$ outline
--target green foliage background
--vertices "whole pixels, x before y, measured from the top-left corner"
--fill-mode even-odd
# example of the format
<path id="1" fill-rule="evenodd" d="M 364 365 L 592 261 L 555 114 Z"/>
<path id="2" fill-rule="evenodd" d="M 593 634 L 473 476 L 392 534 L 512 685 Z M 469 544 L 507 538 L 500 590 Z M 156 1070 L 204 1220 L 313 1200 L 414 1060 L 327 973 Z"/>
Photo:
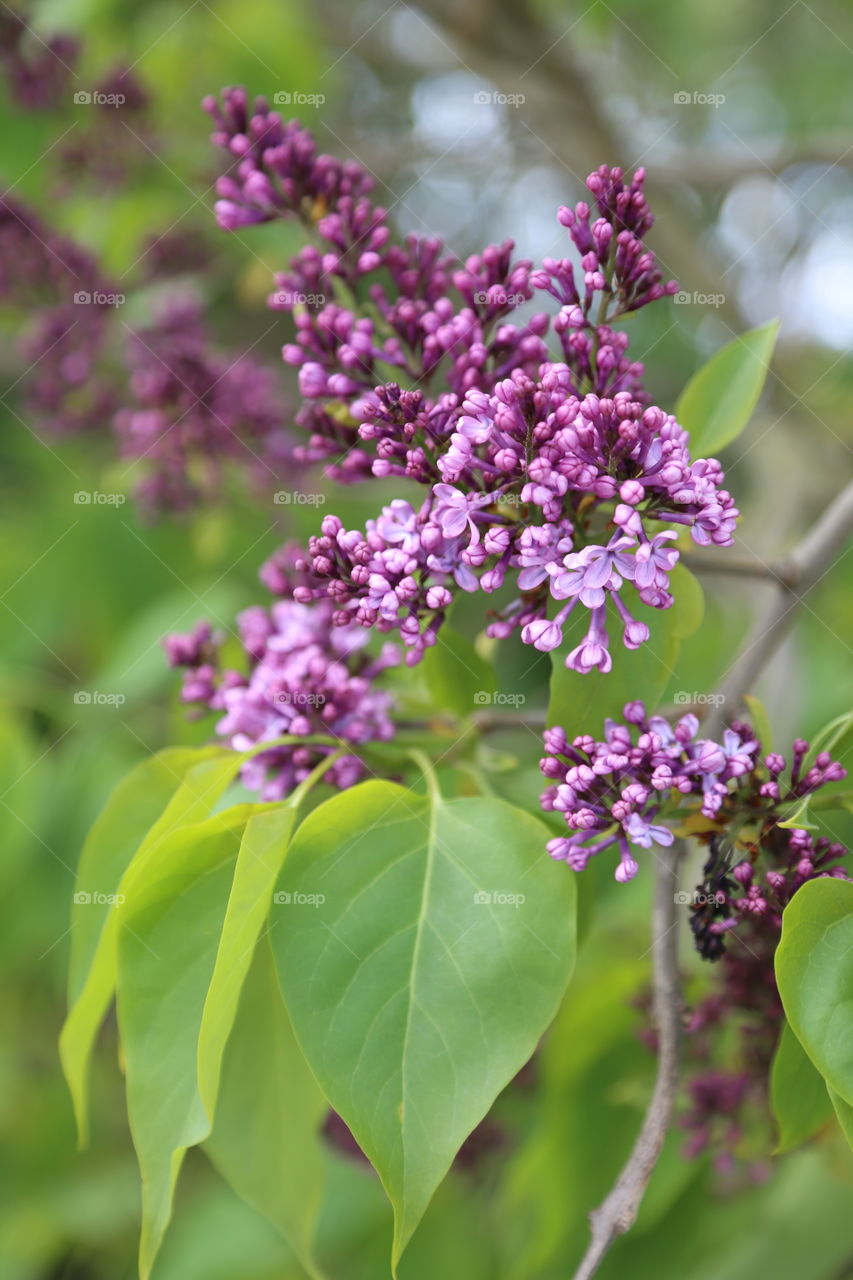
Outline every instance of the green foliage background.
<path id="1" fill-rule="evenodd" d="M 132 506 L 74 505 L 76 491 L 126 489 L 129 482 L 97 423 L 88 442 L 40 444 L 21 415 L 10 332 L 2 350 L 2 528 L 0 780 L 0 936 L 4 989 L 0 1018 L 0 1274 L 6 1280 L 124 1280 L 135 1275 L 139 1185 L 126 1125 L 113 1026 L 108 1026 L 96 1064 L 92 1148 L 79 1155 L 55 1045 L 64 1010 L 69 897 L 82 838 L 114 783 L 132 764 L 168 743 L 202 741 L 204 729 L 186 724 L 157 640 L 206 616 L 228 622 L 238 608 L 263 598 L 255 570 L 284 534 L 270 497 L 244 497 L 185 522 L 145 526 Z M 420 202 L 419 177 L 437 155 L 411 153 L 412 105 L 433 77 L 460 71 L 410 6 L 303 6 L 291 0 L 181 4 L 70 0 L 37 8 L 39 29 L 74 28 L 83 34 L 93 81 L 114 61 L 132 62 L 152 92 L 164 146 L 147 159 L 130 136 L 145 173 L 108 199 L 82 182 L 55 215 L 120 273 L 134 260 L 146 235 L 175 221 L 213 237 L 210 187 L 215 171 L 198 99 L 226 83 L 327 95 L 323 109 L 306 113 L 329 150 L 355 148 L 405 197 L 404 222 L 420 211 L 442 233 L 441 202 Z M 632 1142 L 648 1092 L 653 1062 L 636 1037 L 639 1015 L 630 1005 L 646 979 L 647 876 L 629 890 L 614 888 L 605 869 L 589 871 L 579 892 L 592 926 L 569 997 L 543 1053 L 539 1086 L 498 1103 L 513 1141 L 474 1176 L 457 1172 L 438 1194 L 400 1269 L 404 1280 L 435 1276 L 550 1280 L 565 1276 L 585 1243 L 585 1215 L 606 1189 Z M 850 10 L 841 5 L 777 7 L 638 2 L 568 6 L 553 0 L 542 12 L 598 70 L 603 105 L 619 120 L 634 108 L 672 120 L 672 138 L 698 157 L 727 142 L 721 123 L 701 107 L 674 108 L 673 89 L 712 91 L 720 71 L 741 58 L 730 94 L 748 141 L 801 148 L 835 130 L 851 69 Z M 675 1135 L 653 1180 L 636 1231 L 616 1247 L 600 1274 L 637 1280 L 745 1280 L 765 1271 L 783 1280 L 828 1280 L 853 1274 L 849 1218 L 853 1172 L 840 1140 L 784 1157 L 766 1186 L 722 1185 L 703 1162 L 681 1162 Z M 767 556 L 790 542 L 834 493 L 848 464 L 853 382 L 848 352 L 783 328 L 777 372 L 747 435 L 722 455 L 744 514 L 744 544 Z M 192 1152 L 155 1280 L 280 1280 L 305 1274 L 264 1219 L 236 1199 L 201 1156 Z M 849 568 L 842 564 L 815 590 L 763 688 L 779 746 L 795 730 L 808 736 L 841 705 L 849 670 Z M 274 358 L 284 335 L 262 308 L 269 276 L 294 246 L 278 228 L 218 241 L 221 265 L 210 301 L 221 334 Z M 375 1179 L 342 1156 L 330 1155 L 333 1187 L 323 1211 L 325 1250 L 333 1280 L 369 1280 L 385 1273 L 391 1217 Z M 655 396 L 670 407 L 694 367 L 729 338 L 733 315 L 666 303 L 636 327 Z M 668 694 L 713 689 L 748 622 L 755 589 L 708 579 L 706 623 L 684 645 Z M 36 202 L 50 193 L 43 156 L 64 127 L 56 116 L 26 115 L 5 99 L 0 106 L 0 164 L 5 185 Z M 668 192 L 689 209 L 697 263 L 712 242 L 730 266 L 738 255 L 721 234 L 737 181 L 695 187 L 674 178 Z M 512 119 L 502 130 L 516 177 L 538 163 L 559 203 L 580 198 L 578 182 Z M 851 198 L 850 174 L 843 168 L 814 188 L 786 253 L 805 251 L 835 202 Z M 509 171 L 505 193 L 465 219 L 451 218 L 453 246 L 464 256 L 488 232 L 505 234 L 514 177 Z M 515 803 L 536 804 L 535 744 L 523 736 L 502 743 L 520 762 L 500 785 Z M 548 670 L 524 674 L 510 651 L 499 660 L 499 688 L 541 702 Z M 336 496 L 334 509 L 353 522 L 374 512 L 375 489 Z M 467 167 L 459 152 L 439 160 L 446 201 Z M 122 694 L 121 707 L 74 702 L 80 690 Z M 308 532 L 316 516 L 312 508 L 294 513 L 287 530 Z M 395 45 L 408 31 L 417 55 L 406 62 Z M 550 112 L 560 119 L 560 91 L 550 84 Z M 736 307 L 738 267 L 723 288 Z M 657 232 L 666 257 L 667 222 Z"/>

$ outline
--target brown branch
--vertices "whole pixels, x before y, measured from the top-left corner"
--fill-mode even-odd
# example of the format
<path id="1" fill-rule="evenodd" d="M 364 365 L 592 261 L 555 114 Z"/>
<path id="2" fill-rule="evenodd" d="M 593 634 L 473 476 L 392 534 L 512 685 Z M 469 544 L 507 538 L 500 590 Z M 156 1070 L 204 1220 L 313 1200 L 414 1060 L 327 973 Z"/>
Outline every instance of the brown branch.
<path id="1" fill-rule="evenodd" d="M 678 967 L 678 922 L 677 911 L 678 869 L 683 851 L 682 843 L 677 841 L 659 853 L 655 873 L 655 890 L 652 917 L 653 1009 L 658 1038 L 657 1073 L 653 1092 L 642 1127 L 630 1156 L 611 1191 L 600 1207 L 591 1214 L 591 1242 L 573 1280 L 587 1280 L 594 1275 L 617 1236 L 626 1232 L 634 1223 L 647 1186 L 656 1165 L 672 1118 L 678 1091 L 683 1002 Z"/>
<path id="2" fill-rule="evenodd" d="M 720 687 L 720 698 L 704 723 L 707 736 L 714 737 L 736 714 L 745 694 L 751 690 L 757 677 L 779 645 L 793 622 L 797 606 L 827 571 L 853 531 L 853 481 L 830 504 L 788 558 L 789 569 L 787 575 L 778 577 L 773 597 L 756 623 Z"/>
<path id="3" fill-rule="evenodd" d="M 718 551 L 682 552 L 681 563 L 695 573 L 700 574 L 756 578 L 769 582 L 781 583 L 787 586 L 793 586 L 796 571 L 790 561 L 765 562 L 756 557 L 738 556 L 723 549 Z"/>
<path id="4" fill-rule="evenodd" d="M 703 149 L 700 153 L 680 152 L 670 160 L 654 165 L 658 182 L 684 183 L 716 192 L 752 175 L 777 176 L 793 165 L 827 166 L 848 169 L 853 165 L 853 136 L 845 132 L 808 138 L 801 141 L 771 140 L 738 150 L 711 152 Z"/>

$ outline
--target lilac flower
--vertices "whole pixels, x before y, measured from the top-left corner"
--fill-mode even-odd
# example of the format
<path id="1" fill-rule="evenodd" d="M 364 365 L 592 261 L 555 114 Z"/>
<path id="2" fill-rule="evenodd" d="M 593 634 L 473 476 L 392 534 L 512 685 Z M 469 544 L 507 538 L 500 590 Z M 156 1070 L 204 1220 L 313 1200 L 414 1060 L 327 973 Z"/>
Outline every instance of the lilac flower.
<path id="1" fill-rule="evenodd" d="M 4 4 L 0 19 L 0 62 L 14 99 L 24 108 L 37 111 L 53 109 L 69 99 L 72 79 L 80 51 L 79 43 L 72 35 L 61 33 L 42 39 L 33 33 L 23 17 Z"/>
<path id="2" fill-rule="evenodd" d="M 275 603 L 269 611 L 258 607 L 243 611 L 238 620 L 249 672 L 218 668 L 209 626 L 202 622 L 188 636 L 170 636 L 164 641 L 171 664 L 188 667 L 183 700 L 222 713 L 215 731 L 240 752 L 285 736 L 306 737 L 322 735 L 336 740 L 337 744 L 356 747 L 393 736 L 391 695 L 375 687 L 376 676 L 400 659 L 395 647 L 388 645 L 376 659 L 365 654 L 366 633 L 358 627 L 335 627 L 332 606 L 326 603 L 307 605 L 288 600 Z M 277 800 L 290 793 L 334 747 L 316 743 L 273 746 L 261 751 L 242 767 L 243 781 L 265 800 Z M 353 786 L 364 774 L 364 763 L 356 751 L 339 758 L 323 776 L 332 786 Z"/>
<path id="3" fill-rule="evenodd" d="M 653 824 L 640 817 L 639 813 L 633 812 L 628 815 L 623 825 L 626 834 L 631 842 L 649 849 L 653 843 L 663 846 L 668 846 L 673 843 L 674 835 L 668 827 Z"/>
<path id="4" fill-rule="evenodd" d="M 547 731 L 544 743 L 548 753 L 539 765 L 551 784 L 542 795 L 542 809 L 561 813 L 571 834 L 550 850 L 573 866 L 616 844 L 621 851 L 617 879 L 630 879 L 632 859 L 628 844 L 649 848 L 654 844 L 670 845 L 674 837 L 670 828 L 655 820 L 664 806 L 682 803 L 686 797 L 696 796 L 707 813 L 709 786 L 713 787 L 715 813 L 732 800 L 729 783 L 745 777 L 755 768 L 759 745 L 736 727 L 726 732 L 724 745 L 696 739 L 699 727 L 696 717 L 688 714 L 673 724 L 659 716 L 648 717 L 641 702 L 625 705 L 625 724 L 606 721 L 603 741 L 578 736 L 570 744 L 562 728 Z M 607 651 L 594 634 L 585 641 L 580 654 L 570 656 L 585 668 Z M 592 615 L 603 614 L 602 605 Z"/>
<path id="5" fill-rule="evenodd" d="M 804 777 L 799 775 L 809 744 L 795 742 L 789 784 L 780 783 L 786 767 L 784 757 L 774 753 L 761 762 L 759 744 L 748 726 L 737 721 L 724 731 L 722 743 L 698 737 L 700 725 L 695 715 L 687 714 L 673 724 L 659 716 L 647 716 L 642 702 L 624 706 L 626 725 L 607 720 L 601 742 L 582 735 L 570 742 L 560 726 L 545 731 L 546 754 L 539 764 L 550 784 L 540 798 L 543 810 L 562 814 L 570 835 L 549 842 L 550 854 L 581 870 L 592 856 L 615 846 L 621 851 L 616 877 L 622 882 L 635 874 L 629 844 L 647 848 L 673 843 L 673 830 L 656 819 L 687 804 L 715 821 L 714 831 L 720 832 L 741 812 L 763 828 L 777 845 L 782 840 L 778 804 L 792 804 L 828 782 L 842 779 L 846 771 L 826 753 L 819 753 Z M 700 950 L 712 957 L 723 953 L 722 935 L 736 924 L 738 913 L 764 914 L 783 886 L 768 872 L 768 892 L 736 893 L 726 878 L 707 884 L 701 898 L 709 910 L 695 910 L 691 920 Z M 828 842 L 815 844 L 805 831 L 790 835 L 789 880 L 794 889 L 825 867 Z M 734 872 L 735 882 L 748 888 L 753 880 L 749 863 Z M 832 846 L 830 861 L 838 855 L 838 846 Z"/>
<path id="6" fill-rule="evenodd" d="M 144 504 L 154 510 L 180 510 L 217 495 L 223 483 L 223 468 L 228 462 L 241 464 L 257 484 L 273 488 L 291 454 L 290 439 L 283 425 L 287 416 L 274 373 L 249 357 L 224 355 L 211 345 L 202 323 L 201 308 L 192 298 L 174 299 L 154 324 L 131 335 L 128 359 L 131 368 L 130 389 L 135 403 L 119 410 L 113 423 L 124 457 L 141 460 L 143 475 L 137 491 Z"/>
<path id="7" fill-rule="evenodd" d="M 518 628 L 524 641 L 545 651 L 561 646 L 563 623 L 576 605 L 592 611 L 587 636 L 566 658 L 579 671 L 611 669 L 605 608 L 614 610 L 629 650 L 644 644 L 650 631 L 619 591 L 626 585 L 651 609 L 671 607 L 670 574 L 678 558 L 672 525 L 690 527 L 696 542 L 728 543 L 737 514 L 716 460 L 692 460 L 686 431 L 641 393 L 641 367 L 627 358 L 627 336 L 610 327 L 617 318 L 673 291 L 642 241 L 653 221 L 643 193 L 642 169 L 628 182 L 619 169 L 601 168 L 587 180 L 594 201 L 558 213 L 580 257 L 580 271 L 567 259 L 546 259 L 540 267 L 515 258 L 512 242 L 488 246 L 456 271 L 438 239 L 412 237 L 395 244 L 383 208 L 372 203 L 370 177 L 358 167 L 320 154 L 311 135 L 296 122 L 285 122 L 260 98 L 251 110 L 244 90 L 232 89 L 204 105 L 216 123 L 213 141 L 229 155 L 230 167 L 219 182 L 218 218 L 226 229 L 281 217 L 299 220 L 319 236 L 279 274 L 270 304 L 293 315 L 294 339 L 283 346 L 284 361 L 298 369 L 303 405 L 296 420 L 310 435 L 293 456 L 303 462 L 323 461 L 329 475 L 344 482 L 400 475 L 425 486 L 425 498 L 407 517 L 405 561 L 391 555 L 388 521 L 308 544 L 314 597 L 334 600 L 339 614 L 364 626 L 398 630 L 413 662 L 434 640 L 456 589 L 490 594 L 514 582 L 518 592 L 487 625 L 488 634 L 502 638 Z M 564 359 L 551 362 L 544 339 L 552 323 L 544 312 L 516 326 L 511 313 L 539 290 L 560 304 L 553 326 Z M 595 531 L 604 525 L 617 530 L 604 546 Z M 550 619 L 550 599 L 570 602 Z M 369 309 L 353 304 L 367 296 Z"/>

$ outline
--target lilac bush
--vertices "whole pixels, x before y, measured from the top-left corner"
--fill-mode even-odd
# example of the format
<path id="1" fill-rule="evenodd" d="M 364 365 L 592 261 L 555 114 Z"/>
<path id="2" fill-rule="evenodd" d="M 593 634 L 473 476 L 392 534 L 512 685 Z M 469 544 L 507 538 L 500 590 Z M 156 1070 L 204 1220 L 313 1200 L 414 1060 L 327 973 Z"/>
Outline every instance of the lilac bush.
<path id="1" fill-rule="evenodd" d="M 147 1275 L 160 1244 L 184 1150 L 213 1138 L 219 1094 L 236 1088 L 224 1058 L 245 984 L 264 983 L 264 1015 L 244 1033 L 254 1068 L 283 1074 L 263 1087 L 280 1103 L 286 1082 L 336 1142 L 362 1153 L 378 1172 L 395 1210 L 393 1269 L 457 1153 L 512 1147 L 489 1114 L 499 1094 L 548 1053 L 548 1030 L 563 1014 L 576 953 L 576 871 L 629 884 L 642 870 L 655 878 L 651 1012 L 640 1033 L 658 1054 L 658 1080 L 635 1154 L 593 1223 L 593 1252 L 604 1221 L 611 1240 L 631 1223 L 675 1112 L 691 1158 L 711 1152 L 719 1170 L 761 1176 L 770 1144 L 769 1083 L 786 1031 L 797 1037 L 799 1070 L 845 1123 L 843 1074 L 812 1025 L 800 1024 L 780 973 L 802 903 L 849 891 L 845 844 L 823 828 L 823 808 L 842 805 L 844 723 L 780 756 L 737 661 L 726 692 L 677 717 L 665 703 L 681 640 L 700 625 L 701 590 L 682 564 L 726 566 L 740 514 L 687 398 L 674 414 L 653 403 L 624 326 L 638 309 L 666 303 L 676 290 L 646 242 L 653 223 L 642 172 L 603 165 L 587 177 L 588 198 L 555 211 L 566 256 L 533 263 L 507 239 L 460 260 L 434 235 L 399 237 L 361 164 L 321 153 L 311 132 L 234 87 L 204 101 L 220 161 L 215 219 L 227 234 L 286 219 L 301 229 L 306 244 L 270 280 L 269 306 L 282 344 L 279 364 L 220 340 L 210 310 L 184 277 L 209 270 L 210 250 L 172 228 L 151 232 L 132 325 L 117 319 L 118 284 L 91 253 L 7 196 L 0 205 L 0 295 L 26 312 L 24 398 L 42 430 L 68 435 L 107 425 L 115 452 L 135 470 L 136 496 L 147 518 L 171 519 L 228 500 L 233 477 L 248 482 L 249 501 L 317 508 L 330 486 L 360 486 L 365 516 L 276 512 L 288 538 L 260 569 L 269 601 L 163 639 L 167 663 L 184 673 L 180 701 L 190 719 L 211 722 L 209 745 L 157 754 L 111 800 L 81 865 L 110 880 L 105 921 L 87 934 L 61 1050 L 82 1131 L 86 1126 L 85 1081 L 96 1030 L 116 989 L 131 1122 L 143 1174 L 142 1272 Z M 493 658 L 521 654 L 541 671 L 551 655 L 551 703 L 527 716 L 495 710 Z M 103 183 L 126 181 L 113 121 L 84 133 L 63 160 L 64 180 L 98 162 Z M 768 361 L 743 341 L 725 391 L 736 436 L 758 399 Z M 817 580 L 838 540 L 820 527 L 778 575 L 785 591 Z M 532 735 L 544 743 L 544 794 L 504 798 L 501 776 L 522 763 Z M 30 105 L 48 104 L 56 89 L 13 34 L 6 56 Z M 146 90 L 119 67 L 102 80 L 148 128 Z M 682 906 L 695 942 L 690 1008 L 682 1008 L 677 938 Z M 701 852 L 701 881 L 689 895 L 676 888 L 689 841 Z M 125 806 L 145 784 L 167 800 L 150 821 Z M 250 1141 L 277 1161 L 278 1116 Z M 309 1274 L 318 1274 L 310 1244 L 294 1230 L 292 1246 Z M 514 731 L 517 755 L 489 749 L 489 734 Z M 665 671 L 658 690 L 646 688 L 654 661 Z M 628 694 L 621 722 L 604 714 Z M 226 1180 L 246 1185 L 221 1153 Z M 679 1040 L 686 1070 L 678 1100 Z"/>

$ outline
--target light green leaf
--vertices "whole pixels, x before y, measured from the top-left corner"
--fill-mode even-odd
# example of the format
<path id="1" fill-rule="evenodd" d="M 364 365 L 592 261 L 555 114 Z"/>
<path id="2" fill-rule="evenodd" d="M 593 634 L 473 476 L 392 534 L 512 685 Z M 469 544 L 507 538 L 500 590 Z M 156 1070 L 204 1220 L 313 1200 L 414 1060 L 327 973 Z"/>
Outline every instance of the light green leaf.
<path id="1" fill-rule="evenodd" d="M 816 829 L 816 824 L 810 821 L 810 796 L 806 796 L 802 800 L 779 806 L 779 812 L 787 815 L 784 820 L 780 819 L 777 824 L 781 829 L 793 829 L 812 830 Z"/>
<path id="2" fill-rule="evenodd" d="M 236 773 L 243 757 L 229 750 L 215 748 L 169 750 L 141 764 L 116 788 L 92 830 L 81 859 L 76 894 L 90 894 L 91 901 L 75 902 L 71 934 L 80 933 L 80 941 L 73 941 L 72 1003 L 60 1037 L 60 1058 L 72 1098 L 81 1147 L 88 1141 L 88 1073 L 94 1043 L 115 991 L 117 908 L 128 889 L 125 882 L 129 868 L 146 859 L 168 833 L 209 814 Z"/>
<path id="3" fill-rule="evenodd" d="M 776 955 L 776 978 L 788 1021 L 809 1057 L 828 1085 L 853 1106 L 853 884 L 828 877 L 807 882 L 795 895 L 783 913 L 782 937 Z"/>
<path id="4" fill-rule="evenodd" d="M 142 761 L 118 783 L 89 832 L 79 861 L 75 883 L 75 899 L 73 903 L 69 986 L 71 1001 L 78 995 L 93 957 L 105 918 L 109 911 L 109 896 L 117 892 L 120 879 L 144 837 L 169 807 L 174 818 L 176 807 L 183 807 L 186 800 L 188 775 L 194 767 L 208 760 L 223 759 L 227 753 L 222 747 L 202 748 L 169 748 Z"/>
<path id="5" fill-rule="evenodd" d="M 849 711 L 835 718 L 826 725 L 815 735 L 802 766 L 803 771 L 807 771 L 818 754 L 824 751 L 840 755 L 844 749 L 850 745 L 849 740 L 853 731 L 853 711 Z"/>
<path id="6" fill-rule="evenodd" d="M 495 1097 L 529 1058 L 556 1010 L 572 969 L 575 948 L 574 883 L 543 851 L 549 833 L 540 821 L 496 799 L 425 797 L 386 782 L 367 782 L 325 803 L 308 817 L 295 836 L 278 887 L 285 898 L 273 908 L 271 936 L 286 1002 L 297 1038 L 322 1089 L 376 1167 L 395 1210 L 394 1267 L 464 1139 L 488 1111 Z"/>
<path id="7" fill-rule="evenodd" d="M 203 1011 L 198 1042 L 198 1082 L 200 1095 L 208 1115 L 215 1115 L 222 1055 L 233 1025 L 242 986 L 249 969 L 257 940 L 268 914 L 273 892 L 296 819 L 296 803 L 288 802 L 261 810 L 249 818 L 241 841 L 225 916 L 216 952 L 215 964 Z"/>
<path id="8" fill-rule="evenodd" d="M 295 1040 L 282 999 L 268 942 L 260 943 L 241 994 L 238 1012 L 225 1054 L 214 1128 L 204 1147 L 210 1159 L 237 1194 L 265 1216 L 277 1227 L 312 1276 L 320 1275 L 312 1258 L 313 1238 L 322 1200 L 325 1169 L 325 1154 L 319 1130 L 328 1106 Z"/>
<path id="9" fill-rule="evenodd" d="M 765 383 L 779 328 L 779 321 L 773 321 L 763 326 L 749 331 L 727 344 L 693 375 L 678 400 L 675 415 L 679 423 L 689 432 L 691 453 L 694 458 L 714 456 L 739 436 L 751 418 Z"/>
<path id="10" fill-rule="evenodd" d="M 450 711 L 461 717 L 468 717 L 480 707 L 490 702 L 495 686 L 494 669 L 478 655 L 473 643 L 465 637 L 445 626 L 441 628 L 435 645 L 426 652 L 421 667 L 432 702 L 438 711 Z"/>
<path id="11" fill-rule="evenodd" d="M 827 1084 L 828 1096 L 842 1130 L 852 1150 L 853 1148 L 853 1107 Z"/>
<path id="12" fill-rule="evenodd" d="M 785 1023 L 771 1068 L 770 1085 L 771 1102 L 779 1133 L 778 1154 L 782 1154 L 804 1143 L 824 1126 L 832 1116 L 832 1108 L 823 1079 L 812 1064 L 789 1025 Z"/>
<path id="13" fill-rule="evenodd" d="M 207 1137 L 211 1127 L 197 1084 L 197 1051 L 204 1004 L 212 976 L 236 860 L 243 832 L 256 806 L 241 804 L 199 823 L 183 827 L 160 841 L 144 868 L 135 863 L 128 872 L 126 902 L 119 906 L 117 1000 L 119 1027 L 126 1068 L 128 1115 L 143 1182 L 140 1263 L 141 1280 L 147 1280 L 169 1220 L 175 1184 L 186 1149 Z"/>

